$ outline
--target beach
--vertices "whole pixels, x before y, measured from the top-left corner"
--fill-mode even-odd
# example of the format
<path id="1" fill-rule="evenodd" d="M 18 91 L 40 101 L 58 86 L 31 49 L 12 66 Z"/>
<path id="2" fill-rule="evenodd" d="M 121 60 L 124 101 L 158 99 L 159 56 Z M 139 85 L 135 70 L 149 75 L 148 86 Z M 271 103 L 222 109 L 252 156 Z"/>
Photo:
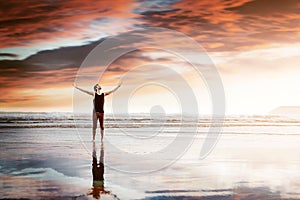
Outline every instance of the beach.
<path id="1" fill-rule="evenodd" d="M 197 132 L 187 132 L 180 135 L 181 140 L 188 138 L 188 146 L 178 146 L 183 152 L 179 155 L 169 155 L 165 156 L 164 152 L 154 154 L 161 149 L 167 148 L 178 135 L 178 131 L 189 130 L 181 127 L 191 127 L 189 121 L 180 121 L 177 116 L 169 116 L 167 120 L 155 118 L 140 114 L 129 118 L 115 117 L 108 114 L 105 121 L 105 139 L 101 144 L 99 130 L 96 137 L 95 145 L 97 157 L 102 153 L 104 164 L 104 187 L 100 192 L 99 198 L 104 199 L 260 199 L 300 199 L 300 129 L 299 118 L 286 116 L 228 116 L 225 120 L 221 136 L 209 155 L 204 158 L 200 158 L 200 153 L 203 143 L 207 138 L 210 122 L 210 117 L 200 117 Z M 0 193 L 1 199 L 93 199 L 92 153 L 94 144 L 91 140 L 91 122 L 90 115 L 83 115 L 74 120 L 73 113 L 1 113 L 0 136 Z"/>

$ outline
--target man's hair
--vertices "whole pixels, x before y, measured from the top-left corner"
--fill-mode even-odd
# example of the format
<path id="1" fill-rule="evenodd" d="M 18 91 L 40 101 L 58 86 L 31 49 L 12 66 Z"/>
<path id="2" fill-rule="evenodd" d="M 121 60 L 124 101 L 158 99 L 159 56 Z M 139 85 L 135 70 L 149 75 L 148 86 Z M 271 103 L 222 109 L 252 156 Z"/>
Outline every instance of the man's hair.
<path id="1" fill-rule="evenodd" d="M 96 91 L 99 86 L 101 88 L 99 84 L 96 84 L 94 87 L 94 91 Z"/>

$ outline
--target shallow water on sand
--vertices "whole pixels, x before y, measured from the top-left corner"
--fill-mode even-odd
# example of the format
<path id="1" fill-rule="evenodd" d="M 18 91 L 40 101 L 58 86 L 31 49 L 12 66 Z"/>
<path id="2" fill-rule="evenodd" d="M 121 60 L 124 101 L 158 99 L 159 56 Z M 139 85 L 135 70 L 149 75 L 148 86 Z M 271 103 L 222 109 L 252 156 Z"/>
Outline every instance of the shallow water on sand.
<path id="1" fill-rule="evenodd" d="M 196 136 L 191 133 L 186 133 L 183 137 L 192 139 L 192 144 L 182 149 L 184 154 L 177 157 L 165 156 L 164 152 L 149 156 L 170 145 L 176 136 L 176 125 L 164 130 L 166 134 L 160 134 L 149 137 L 153 133 L 151 127 L 144 127 L 134 128 L 126 126 L 122 129 L 110 127 L 105 130 L 105 140 L 101 144 L 98 132 L 95 146 L 98 162 L 102 154 L 104 163 L 104 187 L 99 188 L 93 187 L 92 162 L 93 143 L 91 139 L 91 131 L 89 127 L 66 127 L 4 128 L 0 128 L 0 198 L 60 199 L 93 199 L 93 195 L 102 199 L 273 199 L 300 199 L 300 137 L 297 133 L 297 121 L 284 127 L 273 121 L 266 121 L 274 124 L 269 126 L 254 126 L 236 125 L 225 127 L 222 135 L 216 146 L 209 156 L 204 159 L 199 159 L 202 144 L 206 137 L 204 133 L 205 127 L 200 128 Z M 248 124 L 253 119 L 245 118 Z M 256 125 L 262 123 L 255 121 Z"/>

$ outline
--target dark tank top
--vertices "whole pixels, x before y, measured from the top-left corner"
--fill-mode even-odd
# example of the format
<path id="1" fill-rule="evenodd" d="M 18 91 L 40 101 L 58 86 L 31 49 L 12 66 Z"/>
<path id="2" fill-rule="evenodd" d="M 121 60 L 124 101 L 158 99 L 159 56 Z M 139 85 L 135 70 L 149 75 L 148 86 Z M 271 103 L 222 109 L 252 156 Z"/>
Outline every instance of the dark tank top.
<path id="1" fill-rule="evenodd" d="M 96 92 L 95 94 L 94 101 L 94 110 L 95 112 L 104 113 L 104 93 L 103 93 L 100 95 L 99 96 Z"/>

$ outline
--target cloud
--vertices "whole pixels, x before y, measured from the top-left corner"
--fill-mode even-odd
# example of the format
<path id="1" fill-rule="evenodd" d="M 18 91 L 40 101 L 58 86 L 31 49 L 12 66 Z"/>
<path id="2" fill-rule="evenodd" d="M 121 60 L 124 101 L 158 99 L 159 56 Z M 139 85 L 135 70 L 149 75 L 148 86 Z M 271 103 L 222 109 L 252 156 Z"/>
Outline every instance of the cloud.
<path id="1" fill-rule="evenodd" d="M 0 57 L 6 57 L 17 58 L 19 55 L 11 53 L 0 53 Z"/>
<path id="2" fill-rule="evenodd" d="M 65 1 L 48 1 L 31 0 L 27 1 L 2 1 L 0 4 L 0 34 L 0 47 L 5 48 L 15 46 L 26 46 L 47 41 L 61 41 L 72 38 L 77 39 L 96 36 L 94 32 L 90 32 L 93 22 L 105 19 L 109 16 L 111 22 L 121 20 L 135 16 L 131 11 L 134 4 L 130 2 L 121 0 L 115 1 L 101 0 L 103 1 L 88 1 L 72 0 L 67 2 Z M 132 23 L 123 21 L 122 27 Z M 98 30 L 104 28 L 98 24 Z"/>
<path id="3" fill-rule="evenodd" d="M 294 25 L 299 23 L 300 16 L 299 11 L 299 4 L 297 0 L 286 0 L 288 1 L 275 0 L 271 3 L 267 0 L 212 0 L 196 1 L 188 0 L 180 1 L 176 0 L 160 1 L 162 0 L 150 1 L 141 0 L 135 1 L 110 1 L 106 0 L 100 1 L 82 1 L 76 0 L 55 2 L 49 1 L 43 2 L 36 0 L 25 1 L 27 2 L 14 1 L 0 2 L 0 30 L 1 34 L 0 41 L 0 47 L 5 48 L 25 46 L 32 46 L 46 42 L 70 40 L 82 40 L 98 37 L 102 34 L 111 35 L 130 30 L 139 26 L 159 26 L 174 29 L 187 34 L 195 39 L 211 51 L 219 51 L 238 50 L 249 48 L 271 42 L 293 42 L 299 39 L 300 28 Z"/>
<path id="4" fill-rule="evenodd" d="M 18 97 L 20 98 L 7 97 L 5 98 L 2 94 L 1 100 L 0 98 L 0 103 L 9 103 L 13 102 L 18 103 L 22 103 L 30 101 L 30 102 L 37 99 L 37 97 L 35 96 L 30 95 L 28 96 Z"/>
<path id="5" fill-rule="evenodd" d="M 10 82 L 9 78 L 10 79 L 17 81 L 21 79 L 29 79 L 23 82 L 31 83 L 33 79 L 54 77 L 59 80 L 60 76 L 64 76 L 70 73 L 74 75 L 74 73 L 78 68 L 88 54 L 95 46 L 103 41 L 103 39 L 100 40 L 86 45 L 71 47 L 64 47 L 52 50 L 41 51 L 25 59 L 21 60 L 0 60 L 0 76 L 7 79 L 1 87 L 7 87 L 6 83 Z"/>
<path id="6" fill-rule="evenodd" d="M 261 45 L 272 43 L 292 43 L 299 40 L 299 35 L 300 29 L 295 24 L 300 24 L 299 4 L 297 0 L 282 1 L 278 0 L 271 2 L 267 0 L 236 0 L 224 1 L 220 0 L 204 1 L 196 1 L 186 0 L 172 4 L 168 10 L 164 11 L 156 11 L 152 10 L 141 13 L 140 19 L 144 21 L 144 25 L 150 25 L 171 28 L 185 33 L 200 42 L 204 47 L 210 51 L 227 51 L 251 49 Z"/>
<path id="7" fill-rule="evenodd" d="M 245 4 L 230 8 L 226 10 L 236 11 L 244 15 L 247 14 L 247 15 L 251 15 L 258 16 L 258 15 L 267 17 L 271 15 L 276 15 L 282 13 L 288 13 L 286 14 L 296 13 L 300 10 L 299 9 L 300 4 L 298 0 L 284 0 L 286 1 L 278 0 L 272 0 L 272 3 L 268 0 L 253 0 L 255 1 L 250 1 L 245 3 Z"/>

